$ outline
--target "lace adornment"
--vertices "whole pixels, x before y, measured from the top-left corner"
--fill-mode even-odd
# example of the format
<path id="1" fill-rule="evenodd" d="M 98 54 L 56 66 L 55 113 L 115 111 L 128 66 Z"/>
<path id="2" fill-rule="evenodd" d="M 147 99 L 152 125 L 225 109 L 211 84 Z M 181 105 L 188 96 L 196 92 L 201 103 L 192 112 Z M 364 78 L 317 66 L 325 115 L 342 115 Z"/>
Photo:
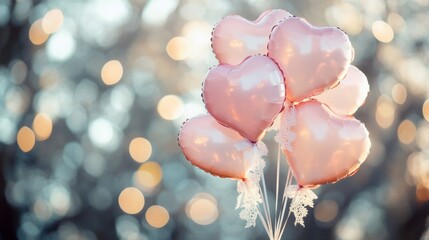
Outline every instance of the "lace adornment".
<path id="1" fill-rule="evenodd" d="M 288 197 L 292 199 L 289 210 L 294 215 L 295 219 L 295 227 L 298 223 L 304 227 L 305 227 L 304 222 L 304 218 L 307 216 L 308 212 L 307 207 L 309 207 L 313 208 L 314 206 L 314 200 L 317 199 L 317 196 L 311 189 L 307 188 L 300 188 L 299 186 L 295 185 L 291 185 L 288 189 L 286 194 L 287 196 Z"/>
<path id="2" fill-rule="evenodd" d="M 264 143 L 260 141 L 244 152 L 244 157 L 251 160 L 251 166 L 246 176 L 246 181 L 238 181 L 237 186 L 238 195 L 236 209 L 240 208 L 241 210 L 239 214 L 240 218 L 246 221 L 245 229 L 246 228 L 256 225 L 256 220 L 258 216 L 258 205 L 263 202 L 263 199 L 260 190 L 259 182 L 263 173 L 263 170 L 265 166 L 265 161 L 262 157 L 267 155 L 268 151 Z"/>
<path id="3" fill-rule="evenodd" d="M 282 150 L 285 150 L 292 151 L 292 142 L 296 139 L 296 135 L 292 130 L 291 128 L 296 125 L 297 122 L 296 117 L 296 111 L 294 106 L 286 106 L 286 107 L 280 116 L 280 127 L 275 137 L 275 141 L 279 143 Z"/>

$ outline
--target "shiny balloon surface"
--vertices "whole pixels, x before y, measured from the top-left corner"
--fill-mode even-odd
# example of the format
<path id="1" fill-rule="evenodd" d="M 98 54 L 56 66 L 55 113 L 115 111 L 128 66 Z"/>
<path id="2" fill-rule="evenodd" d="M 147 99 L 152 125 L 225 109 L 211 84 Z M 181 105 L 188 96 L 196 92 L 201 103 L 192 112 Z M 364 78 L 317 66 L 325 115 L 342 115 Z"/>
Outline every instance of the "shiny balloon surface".
<path id="1" fill-rule="evenodd" d="M 334 86 L 345 76 L 353 56 L 353 50 L 349 38 L 344 32 L 337 28 L 327 27 L 320 28 L 310 25 L 306 20 L 296 17 L 292 17 L 283 21 L 273 29 L 268 46 L 268 55 L 276 61 L 283 72 L 287 88 L 287 99 L 291 102 L 298 102 L 306 98 L 317 95 Z"/>
<path id="2" fill-rule="evenodd" d="M 348 70 L 345 78 L 341 80 L 337 86 L 333 88 L 328 90 L 317 96 L 314 98 L 327 105 L 334 112 L 341 115 L 353 115 L 363 103 L 364 103 L 369 91 L 369 87 L 368 80 L 365 75 L 356 67 L 351 65 Z"/>
<path id="3" fill-rule="evenodd" d="M 284 80 L 281 71 L 275 63 L 269 57 L 257 55 L 248 58 L 239 65 L 235 66 L 227 65 L 219 65 L 211 69 L 208 73 L 205 80 L 203 88 L 203 98 L 209 113 L 222 124 L 235 130 L 243 136 L 253 142 L 260 140 L 263 136 L 266 128 L 268 128 L 282 109 L 285 98 L 285 89 Z"/>
<path id="4" fill-rule="evenodd" d="M 192 164 L 213 175 L 227 178 L 240 179 L 245 179 L 248 168 L 250 167 L 251 159 L 244 159 L 244 150 L 241 146 L 246 145 L 251 147 L 253 144 L 233 130 L 220 125 L 212 116 L 206 114 L 197 116 L 185 122 L 180 131 L 179 136 L 179 144 L 185 156 Z"/>
<path id="5" fill-rule="evenodd" d="M 308 187 L 335 182 L 348 176 L 353 174 L 365 160 L 368 155 L 371 144 L 368 131 L 362 123 L 354 118 L 336 115 L 326 106 L 315 100 L 303 102 L 295 106 L 296 124 L 290 128 L 296 134 L 296 138 L 292 143 L 292 151 L 286 149 L 283 151 L 286 156 L 293 173 L 299 185 Z"/>
<path id="6" fill-rule="evenodd" d="M 282 20 L 291 16 L 291 14 L 284 10 L 280 9 L 276 9 L 274 10 L 266 11 L 254 22 L 248 20 L 238 15 L 228 16 L 222 19 L 215 27 L 213 31 L 212 46 L 216 57 L 221 64 L 227 64 L 236 65 L 242 62 L 246 57 L 259 54 L 267 54 L 267 45 L 272 28 Z"/>

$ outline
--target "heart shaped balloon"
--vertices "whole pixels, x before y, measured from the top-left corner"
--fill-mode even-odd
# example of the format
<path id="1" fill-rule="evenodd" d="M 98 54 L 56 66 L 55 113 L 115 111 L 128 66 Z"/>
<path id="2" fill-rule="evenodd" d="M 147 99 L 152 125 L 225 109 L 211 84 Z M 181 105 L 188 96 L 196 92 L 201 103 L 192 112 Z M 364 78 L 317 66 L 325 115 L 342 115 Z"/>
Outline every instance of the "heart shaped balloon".
<path id="1" fill-rule="evenodd" d="M 220 63 L 225 64 L 237 65 L 243 61 L 246 57 L 258 54 L 267 54 L 267 45 L 272 28 L 282 20 L 291 16 L 291 14 L 281 9 L 277 9 L 264 12 L 256 21 L 252 22 L 237 15 L 225 17 L 214 27 L 212 41 L 213 52 Z"/>
<path id="2" fill-rule="evenodd" d="M 369 86 L 368 81 L 364 73 L 363 73 L 356 67 L 351 65 L 348 70 L 345 78 L 341 80 L 337 86 L 331 89 L 326 91 L 319 95 L 314 97 L 314 98 L 323 103 L 327 105 L 331 110 L 337 114 L 344 115 L 353 115 L 357 110 L 364 102 L 368 94 L 369 90 Z"/>
<path id="3" fill-rule="evenodd" d="M 233 130 L 220 125 L 212 116 L 205 114 L 192 118 L 185 122 L 180 131 L 179 136 L 179 144 L 186 158 L 194 165 L 213 175 L 229 178 L 240 179 L 245 179 L 248 170 L 250 166 L 250 159 L 244 159 L 245 151 L 241 146 L 244 144 L 251 147 L 253 144 Z"/>
<path id="4" fill-rule="evenodd" d="M 344 77 L 352 59 L 352 47 L 348 37 L 344 32 L 337 28 L 326 27 L 322 28 L 314 27 L 302 18 L 292 17 L 283 21 L 273 29 L 268 46 L 268 55 L 276 61 L 283 72 L 287 88 L 287 99 L 291 102 L 298 102 L 306 98 L 319 94 L 325 90 L 334 86 Z"/>
<path id="5" fill-rule="evenodd" d="M 356 172 L 359 167 L 365 160 L 368 155 L 371 144 L 368 131 L 362 123 L 354 118 L 350 117 L 336 115 L 326 106 L 315 100 L 300 103 L 295 106 L 296 123 L 290 129 L 296 134 L 296 138 L 292 143 L 292 150 L 282 150 L 286 156 L 293 173 L 297 181 L 300 186 L 309 187 L 316 186 L 321 184 L 332 183 L 344 178 Z"/>
<path id="6" fill-rule="evenodd" d="M 243 136 L 253 142 L 256 142 L 262 138 L 265 132 L 265 129 L 271 125 L 276 117 L 282 109 L 285 98 L 285 89 L 284 80 L 281 71 L 276 64 L 269 57 L 257 55 L 247 58 L 240 64 L 236 66 L 228 65 L 219 65 L 211 69 L 207 75 L 203 87 L 203 99 L 209 113 L 220 123 L 235 130 Z"/>

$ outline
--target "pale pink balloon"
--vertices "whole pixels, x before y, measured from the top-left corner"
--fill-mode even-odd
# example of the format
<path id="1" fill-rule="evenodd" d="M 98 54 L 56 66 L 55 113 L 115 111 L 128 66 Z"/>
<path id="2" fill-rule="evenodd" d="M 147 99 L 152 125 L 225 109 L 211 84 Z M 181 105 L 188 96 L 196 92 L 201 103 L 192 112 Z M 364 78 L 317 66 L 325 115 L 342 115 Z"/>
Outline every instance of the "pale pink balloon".
<path id="1" fill-rule="evenodd" d="M 309 187 L 313 187 L 321 184 L 332 183 L 351 175 L 355 173 L 368 156 L 371 145 L 368 132 L 364 125 L 359 121 L 352 117 L 335 115 L 327 106 L 315 100 L 300 103 L 295 106 L 296 120 L 296 125 L 291 126 L 291 130 L 296 134 L 296 138 L 292 143 L 292 151 L 282 150 L 286 156 L 295 178 L 300 186 Z"/>
<path id="2" fill-rule="evenodd" d="M 267 45 L 272 28 L 282 20 L 291 16 L 291 14 L 281 9 L 277 9 L 264 12 L 257 20 L 253 22 L 239 16 L 238 15 L 228 16 L 222 19 L 214 28 L 212 35 L 212 47 L 216 57 L 220 63 L 225 64 L 237 65 L 243 61 L 246 57 L 258 54 L 267 54 Z"/>
<path id="3" fill-rule="evenodd" d="M 257 55 L 248 58 L 240 64 L 236 66 L 228 65 L 219 65 L 211 69 L 208 73 L 204 82 L 203 89 L 203 99 L 206 105 L 206 108 L 211 115 L 222 124 L 235 130 L 243 136 L 253 142 L 256 142 L 262 138 L 265 132 L 265 129 L 269 127 L 282 109 L 285 98 L 285 89 L 284 80 L 281 71 L 275 63 L 269 57 Z"/>
<path id="4" fill-rule="evenodd" d="M 250 159 L 244 159 L 244 150 L 240 150 L 239 146 L 244 144 L 253 145 L 250 141 L 244 138 L 234 131 L 219 124 L 212 116 L 205 114 L 193 118 L 185 122 L 180 131 L 179 136 L 179 144 L 185 156 L 192 164 L 213 175 L 228 178 L 241 179 L 245 179 L 246 175 L 251 163 Z"/>
<path id="5" fill-rule="evenodd" d="M 341 80 L 337 86 L 331 89 L 324 92 L 320 95 L 313 97 L 323 103 L 327 105 L 331 110 L 337 114 L 344 115 L 353 115 L 357 110 L 364 102 L 368 94 L 369 90 L 369 86 L 368 81 L 364 73 L 363 73 L 356 67 L 351 65 L 349 68 L 345 78 Z"/>
<path id="6" fill-rule="evenodd" d="M 319 94 L 325 90 L 334 86 L 344 77 L 349 66 L 353 56 L 351 44 L 348 37 L 344 32 L 337 28 L 327 27 L 320 28 L 310 25 L 306 20 L 296 17 L 292 17 L 283 21 L 273 29 L 268 46 L 268 55 L 278 63 L 284 74 L 287 90 L 287 99 L 291 102 L 298 102 L 306 98 Z"/>

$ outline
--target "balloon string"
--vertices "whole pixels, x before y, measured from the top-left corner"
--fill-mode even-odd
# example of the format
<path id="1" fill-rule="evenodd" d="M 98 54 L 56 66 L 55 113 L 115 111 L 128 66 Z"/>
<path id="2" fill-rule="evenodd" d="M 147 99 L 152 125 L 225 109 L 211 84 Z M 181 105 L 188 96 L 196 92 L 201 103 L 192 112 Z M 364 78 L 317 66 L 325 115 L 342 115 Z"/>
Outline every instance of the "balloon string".
<path id="1" fill-rule="evenodd" d="M 266 186 L 264 178 L 264 174 L 262 174 L 263 186 L 264 194 L 265 202 L 264 200 L 267 209 L 268 215 L 268 220 L 270 231 L 273 232 L 273 228 L 272 223 L 270 209 L 269 200 L 267 196 L 267 193 Z"/>
<path id="2" fill-rule="evenodd" d="M 279 240 L 283 235 L 285 231 L 287 223 L 290 217 L 291 213 L 290 208 L 287 215 L 285 218 L 288 201 L 287 193 L 288 189 L 292 184 L 293 180 L 293 176 L 290 167 L 288 167 L 288 171 L 283 192 L 281 204 L 281 208 L 279 210 L 279 196 L 280 178 L 281 146 L 279 142 L 278 149 L 277 159 L 276 180 L 276 187 L 275 210 L 275 218 L 271 219 L 270 209 L 267 191 L 263 169 L 261 167 L 259 163 L 258 165 L 259 171 L 261 175 L 262 179 L 262 184 L 258 184 L 260 193 L 263 198 L 263 213 L 262 215 L 261 210 L 258 206 L 258 215 L 265 230 L 270 240 Z M 254 149 L 254 157 L 256 157 L 256 153 L 257 149 Z M 273 227 L 273 221 L 274 223 L 274 230 Z"/>
<path id="3" fill-rule="evenodd" d="M 280 153 L 281 147 L 280 149 L 280 144 L 279 142 L 278 147 L 277 161 L 276 178 L 276 188 L 275 207 L 275 220 L 274 225 L 275 233 L 275 239 L 278 239 L 277 231 L 278 227 L 278 209 L 279 189 L 279 184 L 280 162 Z"/>
<path id="4" fill-rule="evenodd" d="M 277 239 L 280 239 L 281 237 L 281 230 L 283 225 L 284 227 L 285 223 L 283 223 L 284 216 L 287 204 L 287 199 L 286 197 L 286 202 L 284 198 L 282 199 L 282 203 L 281 212 L 279 218 L 276 219 L 277 222 L 276 223 L 277 226 L 275 230 L 275 234 L 277 237 Z M 289 172 L 285 183 L 285 192 L 286 190 L 286 186 L 289 184 L 290 178 Z"/>
<path id="5" fill-rule="evenodd" d="M 279 186 L 279 182 L 280 164 L 280 142 L 278 145 L 277 163 L 276 181 L 276 191 L 275 208 L 275 219 L 277 219 L 277 214 L 278 202 Z M 275 229 L 277 225 L 275 223 Z"/>
<path id="6" fill-rule="evenodd" d="M 289 207 L 288 215 L 287 216 L 285 221 L 279 234 L 280 234 L 280 238 L 283 235 L 285 228 L 292 212 L 291 213 L 291 208 Z M 290 181 L 288 186 L 290 186 L 292 183 L 292 175 L 290 178 Z M 288 175 L 291 172 L 290 169 L 289 170 Z M 297 192 L 296 191 L 295 196 L 299 193 Z M 288 197 L 287 199 L 286 197 L 286 203 L 287 201 Z M 283 214 L 284 216 L 284 213 Z"/>
<path id="7" fill-rule="evenodd" d="M 269 231 L 269 236 L 271 236 L 272 229 L 271 224 L 270 217 L 269 219 L 268 213 L 268 209 L 266 203 L 266 199 L 264 195 L 263 194 L 263 189 L 262 191 L 260 184 L 259 186 L 259 190 L 264 199 L 263 202 L 263 208 L 265 217 L 264 220 L 266 221 Z"/>
<path id="8" fill-rule="evenodd" d="M 291 214 L 290 208 L 288 214 L 288 215 L 283 226 L 282 227 L 282 228 L 279 234 L 280 236 L 281 237 L 277 239 L 280 239 L 283 234 L 288 221 Z"/>
<path id="9" fill-rule="evenodd" d="M 261 221 L 264 228 L 266 232 L 269 237 L 270 240 L 274 239 L 273 238 L 271 230 L 270 232 L 269 230 L 266 222 L 259 209 L 258 207 L 258 214 L 259 218 Z"/>
<path id="10" fill-rule="evenodd" d="M 275 230 L 275 234 L 277 237 L 277 239 L 280 239 L 284 232 L 285 227 L 289 218 L 291 212 L 289 210 L 289 213 L 285 221 L 283 221 L 284 219 L 285 214 L 287 205 L 288 199 L 286 196 L 287 191 L 288 187 L 292 185 L 293 176 L 292 176 L 290 167 L 289 167 L 285 185 L 283 197 L 282 202 L 282 206 L 281 211 L 280 218 L 277 219 L 277 223 L 276 224 L 277 226 Z"/>
<path id="11" fill-rule="evenodd" d="M 267 194 L 265 179 L 263 170 L 260 165 L 261 164 L 258 164 L 259 170 L 261 174 L 262 178 L 262 187 L 264 199 L 263 203 L 264 207 L 264 211 L 267 223 L 268 223 L 268 228 L 270 231 L 270 236 L 272 236 L 273 229 L 272 227 L 272 223 L 271 219 L 270 210 Z M 258 149 L 254 149 L 254 156 L 256 156 L 256 150 Z M 261 190 L 260 186 L 259 187 Z"/>

